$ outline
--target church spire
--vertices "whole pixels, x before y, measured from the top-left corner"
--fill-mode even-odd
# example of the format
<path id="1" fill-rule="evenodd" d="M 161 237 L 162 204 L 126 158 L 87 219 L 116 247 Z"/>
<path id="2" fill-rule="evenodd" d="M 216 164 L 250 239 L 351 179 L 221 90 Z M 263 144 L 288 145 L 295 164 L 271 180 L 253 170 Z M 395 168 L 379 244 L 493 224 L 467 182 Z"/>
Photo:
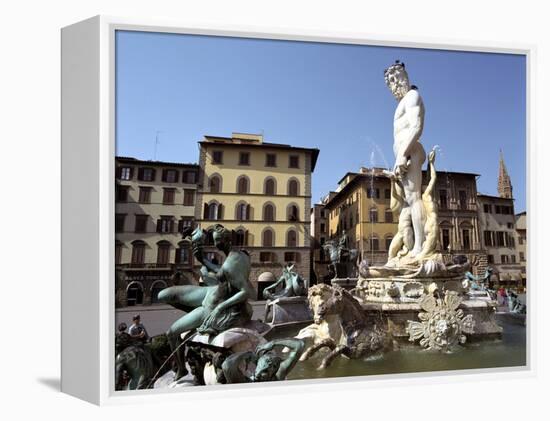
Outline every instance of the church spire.
<path id="1" fill-rule="evenodd" d="M 505 198 L 513 198 L 512 191 L 512 186 L 511 181 L 506 168 L 504 161 L 502 150 L 500 150 L 499 172 L 498 181 L 498 192 L 500 197 Z"/>

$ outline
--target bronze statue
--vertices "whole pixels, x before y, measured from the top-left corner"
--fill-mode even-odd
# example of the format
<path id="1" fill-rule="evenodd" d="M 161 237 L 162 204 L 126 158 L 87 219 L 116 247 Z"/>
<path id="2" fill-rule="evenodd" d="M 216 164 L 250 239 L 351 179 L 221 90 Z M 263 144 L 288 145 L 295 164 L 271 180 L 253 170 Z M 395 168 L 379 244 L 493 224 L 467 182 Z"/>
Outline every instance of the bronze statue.
<path id="1" fill-rule="evenodd" d="M 299 359 L 303 351 L 304 345 L 303 341 L 299 339 L 281 339 L 279 340 L 274 340 L 258 347 L 255 351 L 239 352 L 231 355 L 224 360 L 222 367 L 225 383 L 235 383 L 258 382 L 284 380 L 289 373 L 294 367 Z M 289 352 L 282 357 L 274 352 L 275 347 L 288 348 Z"/>
<path id="2" fill-rule="evenodd" d="M 219 224 L 214 227 L 213 238 L 215 246 L 227 256 L 222 265 L 215 264 L 206 259 L 203 254 L 203 246 L 206 234 L 199 228 L 194 230 L 191 237 L 193 255 L 202 264 L 201 275 L 207 286 L 181 285 L 170 287 L 162 290 L 158 297 L 160 302 L 166 303 L 187 313 L 174 323 L 167 333 L 173 350 L 177 350 L 176 355 L 178 366 L 176 380 L 186 375 L 184 351 L 180 346 L 182 342 L 181 334 L 195 330 L 202 334 L 215 335 L 230 328 L 242 325 L 249 321 L 252 315 L 252 309 L 247 300 L 254 296 L 254 289 L 249 280 L 250 268 L 250 258 L 247 252 L 242 250 L 232 250 L 231 237 L 231 232 Z"/>
<path id="3" fill-rule="evenodd" d="M 268 300 L 273 300 L 284 297 L 305 296 L 307 293 L 304 280 L 300 276 L 300 275 L 293 271 L 294 265 L 283 267 L 283 273 L 279 280 L 263 290 L 263 297 Z M 280 291 L 276 292 L 280 285 L 284 285 Z"/>

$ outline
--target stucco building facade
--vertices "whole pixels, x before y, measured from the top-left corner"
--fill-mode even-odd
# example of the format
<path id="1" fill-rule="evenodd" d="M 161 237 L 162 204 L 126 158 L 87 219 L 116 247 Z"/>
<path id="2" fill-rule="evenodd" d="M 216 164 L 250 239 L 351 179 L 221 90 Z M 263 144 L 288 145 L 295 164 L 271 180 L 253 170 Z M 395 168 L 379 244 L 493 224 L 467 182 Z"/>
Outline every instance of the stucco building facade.
<path id="1" fill-rule="evenodd" d="M 192 271 L 192 259 L 189 243 L 182 241 L 181 231 L 185 228 L 194 224 L 198 170 L 198 165 L 155 161 L 145 161 L 124 157 L 116 157 L 115 235 L 116 301 L 117 306 L 155 304 L 160 289 L 177 284 L 196 283 Z"/>
<path id="2" fill-rule="evenodd" d="M 251 255 L 252 270 L 250 279 L 257 290 L 258 299 L 266 285 L 258 285 L 258 276 L 264 272 L 271 272 L 276 277 L 280 276 L 285 265 L 293 264 L 300 275 L 309 280 L 311 275 L 310 220 L 311 198 L 311 177 L 320 150 L 265 142 L 262 135 L 233 133 L 231 137 L 206 136 L 199 143 L 199 174 L 195 220 L 208 233 L 218 222 L 234 232 L 234 246 L 246 249 Z M 223 257 L 211 244 L 205 251 L 220 263 Z"/>

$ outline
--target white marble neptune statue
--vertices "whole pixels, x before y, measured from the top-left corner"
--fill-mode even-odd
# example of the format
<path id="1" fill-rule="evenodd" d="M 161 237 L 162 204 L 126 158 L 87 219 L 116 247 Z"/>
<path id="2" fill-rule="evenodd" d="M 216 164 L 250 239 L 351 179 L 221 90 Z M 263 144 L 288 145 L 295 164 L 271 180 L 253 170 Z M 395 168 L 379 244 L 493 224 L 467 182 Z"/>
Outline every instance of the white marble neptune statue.
<path id="1" fill-rule="evenodd" d="M 399 213 L 399 219 L 398 232 L 390 245 L 388 265 L 396 265 L 396 258 L 407 257 L 407 261 L 412 263 L 432 252 L 428 253 L 423 247 L 428 234 L 426 225 L 427 217 L 427 210 L 422 198 L 422 166 L 426 158 L 426 153 L 420 141 L 423 129 L 425 111 L 422 99 L 416 87 L 410 84 L 404 63 L 397 61 L 384 71 L 385 82 L 398 102 L 394 117 L 394 139 L 393 148 L 395 156 L 395 164 L 392 172 L 386 172 L 392 181 L 392 210 Z M 435 151 L 429 160 L 432 167 L 435 156 Z"/>

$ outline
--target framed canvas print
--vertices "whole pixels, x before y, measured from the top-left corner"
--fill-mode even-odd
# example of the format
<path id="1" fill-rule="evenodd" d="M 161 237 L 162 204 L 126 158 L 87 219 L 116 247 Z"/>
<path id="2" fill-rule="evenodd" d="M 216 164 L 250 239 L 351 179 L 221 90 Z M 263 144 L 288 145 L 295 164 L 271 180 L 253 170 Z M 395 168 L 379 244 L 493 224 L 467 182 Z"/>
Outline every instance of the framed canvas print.
<path id="1" fill-rule="evenodd" d="M 531 370 L 529 338 L 530 291 L 527 260 L 527 166 L 530 47 L 436 44 L 341 34 L 256 32 L 237 28 L 203 28 L 95 17 L 62 30 L 62 154 L 63 170 L 62 391 L 96 403 L 126 402 L 140 399 L 187 398 L 203 394 L 259 393 L 266 388 L 322 388 L 392 379 L 467 374 L 478 376 Z"/>

